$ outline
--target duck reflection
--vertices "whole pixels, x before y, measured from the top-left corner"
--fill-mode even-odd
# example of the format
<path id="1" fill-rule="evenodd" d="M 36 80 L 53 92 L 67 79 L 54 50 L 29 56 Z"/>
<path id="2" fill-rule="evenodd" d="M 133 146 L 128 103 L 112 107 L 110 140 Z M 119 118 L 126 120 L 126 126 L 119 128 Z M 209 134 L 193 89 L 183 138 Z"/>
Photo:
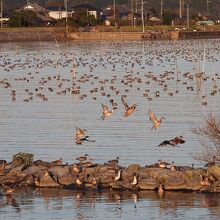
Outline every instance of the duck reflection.
<path id="1" fill-rule="evenodd" d="M 7 195 L 5 196 L 1 195 L 0 198 L 0 209 L 8 206 L 14 207 L 13 208 L 16 212 L 20 212 L 21 211 L 19 203 L 17 201 L 13 195 Z"/>
<path id="2" fill-rule="evenodd" d="M 27 207 L 31 210 L 37 209 L 39 205 L 39 198 L 44 202 L 44 206 L 47 211 L 60 210 L 66 211 L 68 209 L 73 210 L 75 219 L 80 219 L 95 218 L 100 213 L 104 213 L 112 217 L 124 217 L 133 213 L 138 216 L 141 215 L 146 214 L 146 208 L 152 208 L 162 217 L 168 215 L 173 218 L 179 216 L 179 208 L 183 209 L 194 208 L 203 209 L 204 207 L 210 216 L 210 214 L 219 220 L 220 217 L 220 198 L 218 195 L 189 192 L 179 192 L 163 191 L 163 193 L 156 191 L 126 191 L 128 190 L 119 191 L 110 189 L 108 190 L 74 190 L 59 188 L 37 188 L 37 190 L 29 189 L 22 189 L 13 196 L 4 196 L 0 197 L 0 210 L 6 206 L 11 206 L 18 212 L 22 211 L 22 210 L 26 204 L 31 204 Z M 105 208 L 103 210 L 103 204 Z"/>

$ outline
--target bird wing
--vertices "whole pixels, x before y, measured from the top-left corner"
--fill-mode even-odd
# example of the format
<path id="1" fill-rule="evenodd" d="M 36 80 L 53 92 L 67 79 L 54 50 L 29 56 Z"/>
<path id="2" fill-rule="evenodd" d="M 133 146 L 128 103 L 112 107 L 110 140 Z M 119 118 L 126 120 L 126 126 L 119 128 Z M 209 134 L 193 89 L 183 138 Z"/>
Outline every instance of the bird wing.
<path id="1" fill-rule="evenodd" d="M 158 122 L 158 120 L 155 115 L 150 109 L 149 111 L 150 119 L 154 124 Z"/>
<path id="2" fill-rule="evenodd" d="M 109 112 L 109 108 L 106 106 L 102 104 L 103 112 L 104 113 L 108 113 Z"/>
<path id="3" fill-rule="evenodd" d="M 124 98 L 124 96 L 121 96 L 121 100 L 123 104 L 124 105 L 126 110 L 130 109 L 129 108 L 128 104 L 127 103 Z"/>
<path id="4" fill-rule="evenodd" d="M 85 130 L 81 129 L 77 127 L 76 128 L 76 139 L 75 137 L 76 140 L 81 138 L 85 136 Z"/>

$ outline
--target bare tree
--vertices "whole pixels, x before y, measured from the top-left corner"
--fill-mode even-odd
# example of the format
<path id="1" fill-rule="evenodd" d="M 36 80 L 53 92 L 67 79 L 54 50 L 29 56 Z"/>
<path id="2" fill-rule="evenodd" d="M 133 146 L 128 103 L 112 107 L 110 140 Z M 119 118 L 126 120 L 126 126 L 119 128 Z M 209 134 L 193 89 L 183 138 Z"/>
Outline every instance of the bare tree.
<path id="1" fill-rule="evenodd" d="M 208 162 L 213 160 L 213 156 L 215 156 L 218 161 L 220 158 L 220 118 L 216 118 L 216 117 L 212 112 L 206 116 L 203 116 L 203 124 L 199 126 L 194 125 L 192 129 L 191 129 L 194 134 L 196 134 L 199 140 L 203 147 L 202 152 L 197 154 L 192 155 L 194 159 L 202 161 Z"/>

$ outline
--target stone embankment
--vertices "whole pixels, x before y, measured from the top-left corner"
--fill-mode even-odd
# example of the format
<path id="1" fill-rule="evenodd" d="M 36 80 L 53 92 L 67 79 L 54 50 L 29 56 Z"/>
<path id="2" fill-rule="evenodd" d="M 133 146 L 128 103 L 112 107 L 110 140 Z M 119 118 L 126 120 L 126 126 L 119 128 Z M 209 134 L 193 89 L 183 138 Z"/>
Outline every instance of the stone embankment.
<path id="1" fill-rule="evenodd" d="M 18 156 L 14 157 L 13 161 L 8 163 L 2 159 L 0 162 L 0 186 L 3 190 L 14 189 L 24 186 L 47 187 L 64 187 L 72 189 L 102 189 L 111 188 L 117 190 L 121 190 L 125 189 L 138 191 L 139 190 L 166 190 L 185 191 L 216 192 L 220 192 L 220 167 L 216 165 L 206 168 L 196 168 L 185 166 L 178 166 L 166 164 L 164 162 L 156 163 L 152 165 L 143 167 L 137 164 L 133 164 L 127 167 L 118 166 L 118 160 L 113 160 L 103 164 L 98 164 L 88 161 L 86 157 L 79 159 L 80 163 L 68 164 L 62 165 L 62 159 L 52 162 L 48 162 L 40 160 L 27 162 L 26 158 L 20 156 L 23 154 L 17 154 Z"/>

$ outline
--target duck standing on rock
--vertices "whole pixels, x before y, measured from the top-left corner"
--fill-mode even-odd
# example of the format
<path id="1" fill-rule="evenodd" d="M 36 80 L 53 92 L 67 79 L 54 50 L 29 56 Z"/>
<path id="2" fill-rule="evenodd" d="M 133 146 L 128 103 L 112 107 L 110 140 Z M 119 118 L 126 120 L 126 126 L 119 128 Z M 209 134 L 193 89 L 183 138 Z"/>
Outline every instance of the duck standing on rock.
<path id="1" fill-rule="evenodd" d="M 86 154 L 85 155 L 77 158 L 75 159 L 77 160 L 81 163 L 82 162 L 84 162 L 88 160 L 88 156 L 90 155 Z"/>
<path id="2" fill-rule="evenodd" d="M 121 179 L 121 177 L 122 169 L 120 169 L 119 168 L 118 173 L 114 180 L 117 181 Z"/>
<path id="3" fill-rule="evenodd" d="M 133 180 L 131 184 L 133 186 L 134 186 L 138 184 L 138 177 L 136 173 L 135 172 L 133 176 Z"/>
<path id="4" fill-rule="evenodd" d="M 120 158 L 118 157 L 115 158 L 117 159 L 109 160 L 107 163 L 107 165 L 111 165 L 116 166 L 118 165 L 119 161 Z"/>
<path id="5" fill-rule="evenodd" d="M 160 160 L 158 161 L 159 163 L 158 164 L 160 168 L 167 168 L 167 165 L 170 165 L 170 163 L 168 163 L 165 161 Z"/>

